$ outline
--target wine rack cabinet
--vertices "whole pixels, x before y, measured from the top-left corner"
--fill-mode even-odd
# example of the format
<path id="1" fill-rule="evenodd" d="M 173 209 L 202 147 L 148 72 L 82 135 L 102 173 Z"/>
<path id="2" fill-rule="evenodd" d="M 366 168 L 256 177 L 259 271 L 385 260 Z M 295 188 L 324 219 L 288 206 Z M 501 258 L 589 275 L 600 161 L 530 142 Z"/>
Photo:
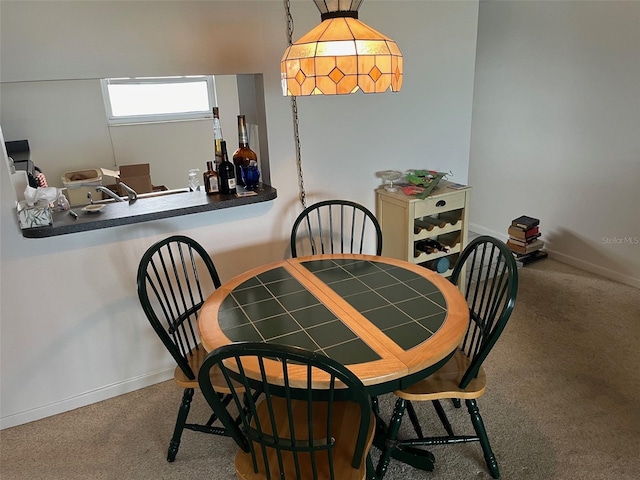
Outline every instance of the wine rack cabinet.
<path id="1" fill-rule="evenodd" d="M 426 266 L 432 264 L 432 261 L 442 257 L 448 257 L 450 268 L 443 275 L 448 277 L 460 253 L 468 241 L 468 217 L 471 188 L 453 189 L 450 182 L 440 181 L 437 187 L 427 199 L 418 199 L 414 196 L 405 195 L 401 190 L 390 192 L 381 187 L 376 190 L 376 215 L 381 226 L 383 237 L 382 255 Z M 428 253 L 416 249 L 418 241 L 427 239 L 435 240 L 448 248 L 448 252 L 440 251 Z"/>

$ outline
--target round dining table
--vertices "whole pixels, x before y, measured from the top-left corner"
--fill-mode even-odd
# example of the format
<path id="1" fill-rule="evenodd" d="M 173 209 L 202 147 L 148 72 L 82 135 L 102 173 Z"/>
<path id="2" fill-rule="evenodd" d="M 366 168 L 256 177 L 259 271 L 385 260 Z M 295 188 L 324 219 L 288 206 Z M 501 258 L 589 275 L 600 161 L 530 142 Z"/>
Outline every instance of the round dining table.
<path id="1" fill-rule="evenodd" d="M 202 344 L 208 352 L 232 342 L 251 341 L 280 343 L 323 353 L 348 367 L 363 383 L 372 396 L 383 394 L 409 385 L 429 374 L 446 361 L 460 343 L 469 322 L 467 303 L 460 291 L 444 277 L 426 268 L 400 260 L 385 257 L 353 254 L 332 254 L 292 258 L 258 267 L 239 275 L 221 286 L 204 302 L 198 321 Z M 327 388 L 320 383 L 313 388 Z"/>
<path id="2" fill-rule="evenodd" d="M 203 346 L 209 352 L 233 342 L 274 342 L 322 353 L 346 366 L 362 381 L 372 398 L 376 422 L 374 445 L 383 451 L 374 478 L 383 479 L 390 456 L 420 469 L 432 471 L 435 459 L 430 451 L 415 449 L 408 451 L 393 447 L 402 417 L 394 410 L 389 427 L 381 418 L 378 396 L 410 385 L 431 374 L 447 362 L 461 342 L 469 322 L 468 306 L 461 292 L 443 276 L 424 267 L 392 258 L 355 254 L 328 254 L 288 259 L 255 268 L 226 282 L 207 298 L 200 312 L 198 326 Z M 287 369 L 290 384 L 306 388 L 307 370 L 294 365 Z M 281 384 L 282 370 L 274 364 L 267 372 L 273 385 Z M 329 388 L 324 378 L 314 376 L 311 388 L 320 390 Z M 243 365 L 245 374 L 260 377 L 257 361 L 253 372 L 251 365 Z"/>

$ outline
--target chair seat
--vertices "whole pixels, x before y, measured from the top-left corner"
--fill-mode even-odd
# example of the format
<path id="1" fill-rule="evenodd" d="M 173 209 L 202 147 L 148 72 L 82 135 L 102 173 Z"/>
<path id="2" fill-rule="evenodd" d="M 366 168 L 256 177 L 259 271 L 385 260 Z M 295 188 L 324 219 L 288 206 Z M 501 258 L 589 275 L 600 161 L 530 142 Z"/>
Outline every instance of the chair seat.
<path id="1" fill-rule="evenodd" d="M 353 402 L 342 401 L 333 403 L 332 436 L 335 440 L 333 455 L 335 479 L 344 480 L 364 480 L 366 473 L 366 458 L 362 459 L 360 468 L 354 469 L 351 465 L 358 429 L 353 420 L 360 418 L 361 413 L 357 404 Z M 254 472 L 251 454 L 240 450 L 235 459 L 237 478 L 249 480 L 267 479 L 260 445 L 254 444 L 258 465 L 258 473 Z M 312 479 L 311 455 L 299 453 L 301 475 L 297 477 L 292 453 L 284 451 L 284 479 Z M 292 405 L 296 438 L 308 442 L 307 402 L 294 400 Z M 285 399 L 273 397 L 272 402 L 279 431 L 289 431 L 287 404 Z M 327 402 L 314 402 L 313 432 L 321 432 L 327 421 Z M 266 433 L 272 433 L 271 420 L 266 401 L 262 400 L 257 407 L 258 417 L 262 427 Z M 320 480 L 330 479 L 329 467 L 326 452 L 316 452 L 316 464 Z M 267 447 L 267 451 L 272 478 L 282 478 L 278 470 L 278 463 L 275 450 Z M 375 425 L 374 417 L 372 415 L 368 433 L 366 453 L 372 444 Z"/>
<path id="2" fill-rule="evenodd" d="M 192 371 L 196 373 L 199 372 L 201 366 L 208 353 L 200 343 L 198 347 L 193 349 L 191 354 L 187 355 L 187 359 Z M 197 378 L 191 379 L 188 378 L 179 366 L 176 366 L 174 373 L 174 380 L 179 387 L 186 388 L 190 388 L 195 389 L 199 388 L 198 382 Z M 230 389 L 229 389 L 222 373 L 218 367 L 211 368 L 211 380 L 217 391 L 225 394 L 230 393 Z"/>
<path id="3" fill-rule="evenodd" d="M 464 389 L 459 387 L 461 380 L 470 364 L 470 359 L 459 350 L 457 350 L 451 359 L 441 368 L 430 376 L 406 388 L 394 392 L 395 395 L 406 400 L 415 401 L 428 401 L 451 398 L 464 399 L 476 399 L 484 394 L 486 387 L 486 373 L 481 366 L 476 378 L 472 379 L 468 386 Z"/>

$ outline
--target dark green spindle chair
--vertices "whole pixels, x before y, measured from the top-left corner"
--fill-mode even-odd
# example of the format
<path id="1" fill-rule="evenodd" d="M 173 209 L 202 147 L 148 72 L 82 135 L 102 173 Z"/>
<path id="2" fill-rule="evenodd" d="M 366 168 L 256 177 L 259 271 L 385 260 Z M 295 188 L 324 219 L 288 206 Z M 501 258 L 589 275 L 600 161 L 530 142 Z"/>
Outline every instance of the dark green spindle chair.
<path id="1" fill-rule="evenodd" d="M 499 240 L 488 236 L 480 236 L 473 240 L 463 251 L 453 270 L 450 281 L 461 286 L 469 305 L 470 323 L 462 344 L 448 363 L 432 375 L 407 388 L 394 392 L 397 398 L 394 415 L 389 424 L 393 431 L 391 438 L 396 436 L 403 415 L 406 409 L 418 438 L 398 440 L 396 444 L 383 451 L 378 467 L 378 479 L 384 475 L 392 448 L 400 448 L 404 453 L 415 454 L 416 463 L 427 452 L 417 447 L 444 444 L 453 444 L 469 442 L 480 442 L 488 469 L 494 478 L 499 478 L 499 470 L 496 458 L 491 448 L 488 437 L 476 400 L 485 393 L 487 378 L 482 365 L 504 329 L 515 305 L 518 286 L 518 273 L 513 254 L 505 244 Z M 476 435 L 455 435 L 441 402 L 444 399 L 451 399 L 456 407 L 460 407 L 460 400 L 464 399 Z M 425 437 L 413 403 L 418 401 L 431 401 L 448 435 L 438 437 Z M 464 278 L 464 285 L 459 284 Z"/>
<path id="2" fill-rule="evenodd" d="M 240 448 L 235 459 L 236 473 L 239 479 L 322 480 L 362 480 L 373 474 L 373 467 L 368 455 L 373 438 L 375 423 L 369 397 L 361 381 L 343 365 L 321 354 L 285 345 L 262 343 L 234 343 L 218 348 L 209 354 L 202 365 L 199 376 L 200 388 L 212 408 Z M 210 372 L 215 369 L 221 370 L 233 398 L 232 404 L 228 406 L 221 400 L 217 387 L 211 383 Z M 251 389 L 263 392 L 259 402 L 243 393 Z M 239 425 L 234 420 L 228 409 L 242 412 Z M 312 385 L 321 380 L 325 388 L 313 390 Z M 235 388 L 239 383 L 243 389 Z"/>
<path id="3" fill-rule="evenodd" d="M 144 312 L 156 333 L 177 364 L 174 373 L 175 383 L 184 390 L 173 434 L 168 451 L 167 459 L 170 463 L 175 460 L 179 447 L 183 429 L 187 429 L 217 435 L 225 435 L 227 431 L 222 427 L 213 425 L 217 418 L 214 412 L 205 424 L 186 423 L 195 390 L 198 386 L 197 374 L 207 353 L 200 343 L 197 325 L 198 314 L 207 296 L 216 288 L 220 287 L 221 283 L 212 259 L 201 245 L 189 237 L 177 235 L 169 237 L 154 244 L 147 250 L 140 261 L 137 276 L 137 287 L 139 299 Z M 212 381 L 220 387 L 219 392 L 224 397 L 224 382 L 219 372 L 212 370 Z"/>
<path id="4" fill-rule="evenodd" d="M 381 255 L 382 249 L 382 233 L 380 225 L 373 213 L 365 207 L 357 203 L 344 200 L 328 200 L 316 203 L 304 209 L 299 215 L 293 224 L 290 241 L 292 257 L 307 255 L 338 253 L 366 253 L 369 244 L 373 244 L 376 248 L 370 254 Z"/>

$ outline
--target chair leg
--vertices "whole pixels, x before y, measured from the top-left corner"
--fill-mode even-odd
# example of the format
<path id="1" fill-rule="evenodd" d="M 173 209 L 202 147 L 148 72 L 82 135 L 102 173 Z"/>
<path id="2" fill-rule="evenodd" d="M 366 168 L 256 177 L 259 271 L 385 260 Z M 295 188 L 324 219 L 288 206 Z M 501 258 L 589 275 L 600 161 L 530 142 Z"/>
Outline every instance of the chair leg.
<path id="1" fill-rule="evenodd" d="M 420 423 L 412 402 L 407 400 L 406 403 L 406 407 L 408 415 L 416 433 L 419 439 L 423 439 L 424 437 Z"/>
<path id="2" fill-rule="evenodd" d="M 366 480 L 377 480 L 375 469 L 370 453 L 368 453 L 366 457 Z"/>
<path id="3" fill-rule="evenodd" d="M 406 406 L 406 401 L 399 397 L 396 402 L 392 416 L 389 422 L 388 429 L 384 440 L 384 444 L 381 448 L 381 452 L 376 471 L 376 477 L 379 479 L 383 479 L 391 459 L 392 451 L 396 446 L 396 441 Z"/>
<path id="4" fill-rule="evenodd" d="M 448 435 L 453 436 L 455 435 L 452 429 L 451 425 L 445 412 L 439 400 L 433 400 L 432 402 L 442 424 L 446 431 Z"/>
<path id="5" fill-rule="evenodd" d="M 182 433 L 189 413 L 190 407 L 194 392 L 194 389 L 190 388 L 186 388 L 184 391 L 176 422 L 172 439 L 171 439 L 167 457 L 167 462 L 173 462 L 177 454 L 179 447 Z"/>
<path id="6" fill-rule="evenodd" d="M 377 396 L 373 396 L 372 398 L 371 396 L 372 409 L 375 415 L 379 415 L 380 413 L 379 405 L 379 401 Z"/>
<path id="7" fill-rule="evenodd" d="M 232 395 L 226 395 L 219 393 L 218 392 L 218 396 L 222 402 L 225 407 L 229 404 L 232 399 Z M 206 427 L 212 427 L 213 424 L 218 418 L 215 412 L 213 412 L 206 424 L 205 423 Z"/>
<path id="8" fill-rule="evenodd" d="M 208 427 L 212 427 L 213 423 L 217 420 L 217 416 L 214 412 L 204 426 Z"/>
<path id="9" fill-rule="evenodd" d="M 478 408 L 476 400 L 465 400 L 473 425 L 482 447 L 487 466 L 493 478 L 497 479 L 500 477 L 499 470 L 496 458 L 491 448 L 484 424 Z"/>

